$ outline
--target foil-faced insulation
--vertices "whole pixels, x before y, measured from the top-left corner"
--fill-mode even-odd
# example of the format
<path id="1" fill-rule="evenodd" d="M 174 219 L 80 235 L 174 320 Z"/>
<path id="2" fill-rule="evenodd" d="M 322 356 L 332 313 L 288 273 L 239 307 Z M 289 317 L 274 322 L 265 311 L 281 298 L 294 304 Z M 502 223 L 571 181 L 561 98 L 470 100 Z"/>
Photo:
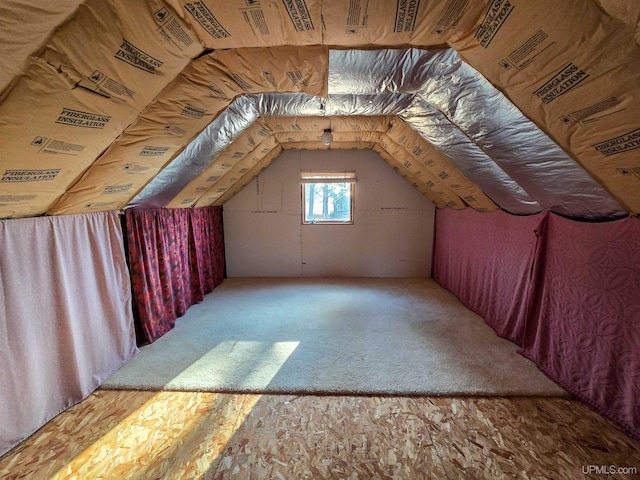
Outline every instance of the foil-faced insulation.
<path id="1" fill-rule="evenodd" d="M 460 59 L 453 49 L 423 52 L 430 60 L 420 62 L 421 76 L 427 80 L 418 95 L 440 112 L 493 160 L 544 208 L 565 216 L 584 219 L 618 218 L 627 214 L 604 188 L 598 183 L 561 148 L 524 115 L 500 92 L 475 70 Z"/>
<path id="2" fill-rule="evenodd" d="M 384 92 L 386 93 L 353 95 L 345 94 L 330 94 L 326 107 L 326 115 L 334 116 L 357 115 L 396 115 L 400 113 L 410 106 L 415 96 L 399 92 Z"/>
<path id="3" fill-rule="evenodd" d="M 483 191 L 487 195 L 503 209 L 511 213 L 521 215 L 540 213 L 542 207 L 514 180 L 477 145 L 468 138 L 457 126 L 453 124 L 440 112 L 432 108 L 424 99 L 416 98 L 413 106 L 399 116 L 419 134 L 441 152 L 466 176 L 479 186 Z"/>
<path id="4" fill-rule="evenodd" d="M 130 203 L 127 208 L 143 207 L 148 208 L 161 208 L 168 204 L 190 182 L 194 179 L 236 138 L 258 118 L 258 111 L 255 107 L 255 99 L 250 96 L 244 96 L 238 98 L 206 127 L 184 150 L 147 185 Z"/>
<path id="5" fill-rule="evenodd" d="M 613 219 L 627 214 L 602 186 L 474 69 L 462 62 L 454 50 L 397 49 L 393 50 L 331 50 L 329 55 L 328 98 L 302 93 L 270 93 L 246 95 L 239 98 L 219 116 L 166 168 L 134 199 L 130 206 L 160 207 L 165 205 L 259 116 L 311 117 L 397 115 L 434 146 L 456 167 L 502 208 L 514 214 L 531 214 L 546 209 L 565 216 L 584 219 Z"/>
<path id="6" fill-rule="evenodd" d="M 512 213 L 533 213 L 542 207 L 565 216 L 588 219 L 617 218 L 627 214 L 604 188 L 599 184 L 567 154 L 476 71 L 461 60 L 453 49 L 431 51 L 415 49 L 403 50 L 334 50 L 330 52 L 329 93 L 346 94 L 350 91 L 360 94 L 380 94 L 390 92 L 417 94 L 425 103 L 418 101 L 399 115 L 420 134 L 450 158 L 454 164 L 501 206 Z M 467 136 L 465 154 L 474 151 L 475 155 L 468 156 L 452 151 L 450 133 L 452 124 L 463 134 L 453 133 L 460 140 Z M 422 118 L 434 110 L 440 112 L 440 128 L 436 128 L 435 116 L 427 125 Z M 481 160 L 483 168 L 479 171 L 473 164 Z M 430 126 L 429 131 L 422 131 L 417 125 Z"/>
<path id="7" fill-rule="evenodd" d="M 411 49 L 357 50 L 330 50 L 329 55 L 329 94 L 348 94 L 355 95 L 397 92 L 412 94 L 419 93 L 428 79 L 425 75 L 429 74 L 421 65 L 432 61 L 428 50 Z"/>
<path id="8" fill-rule="evenodd" d="M 379 115 L 396 115 L 402 112 L 412 104 L 414 96 L 397 92 L 385 92 L 387 93 L 355 95 L 351 94 L 330 94 L 328 98 L 324 98 L 303 93 L 279 93 L 257 94 L 249 96 L 255 99 L 256 108 L 261 116 L 316 116 Z"/>

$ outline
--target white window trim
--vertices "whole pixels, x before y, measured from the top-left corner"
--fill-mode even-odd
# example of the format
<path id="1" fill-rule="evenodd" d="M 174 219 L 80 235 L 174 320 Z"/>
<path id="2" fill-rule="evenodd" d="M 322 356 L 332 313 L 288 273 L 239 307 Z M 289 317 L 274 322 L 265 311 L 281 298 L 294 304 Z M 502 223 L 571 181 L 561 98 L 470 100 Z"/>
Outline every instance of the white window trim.
<path id="1" fill-rule="evenodd" d="M 301 172 L 301 195 L 302 225 L 353 225 L 354 221 L 355 189 L 356 177 L 355 172 Z M 306 219 L 306 209 L 307 205 L 305 195 L 305 184 L 321 184 L 323 183 L 346 183 L 351 184 L 350 199 L 350 218 L 344 221 L 328 220 L 316 220 L 310 221 Z"/>

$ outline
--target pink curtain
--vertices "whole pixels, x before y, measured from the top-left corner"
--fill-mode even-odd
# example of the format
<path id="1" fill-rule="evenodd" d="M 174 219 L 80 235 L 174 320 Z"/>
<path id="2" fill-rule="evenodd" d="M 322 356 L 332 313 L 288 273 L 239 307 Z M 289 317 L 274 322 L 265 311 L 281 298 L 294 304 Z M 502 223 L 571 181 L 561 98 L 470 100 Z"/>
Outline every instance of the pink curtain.
<path id="1" fill-rule="evenodd" d="M 535 285 L 535 296 L 523 344 L 523 354 L 537 363 L 539 367 L 564 388 L 624 428 L 633 436 L 640 439 L 640 220 L 632 218 L 606 223 L 580 223 L 551 214 L 548 221 L 545 246 L 536 268 Z"/>
<path id="2" fill-rule="evenodd" d="M 126 216 L 128 246 L 136 311 L 142 331 L 142 342 L 153 342 L 174 327 L 176 319 L 184 314 L 190 306 L 202 300 L 205 294 L 210 292 L 221 283 L 224 276 L 224 249 L 221 207 L 207 207 L 195 209 L 174 209 L 128 210 Z"/>
<path id="3" fill-rule="evenodd" d="M 483 317 L 499 335 L 520 344 L 524 330 L 531 280 L 531 273 L 540 232 L 546 219 L 544 214 L 526 217 L 513 216 L 501 211 L 481 214 L 471 209 L 456 211 L 447 209 L 437 211 L 434 266 L 433 276 L 435 280 L 458 297 L 462 303 Z"/>
<path id="4" fill-rule="evenodd" d="M 484 214 L 468 209 L 462 211 L 438 210 L 436 217 L 436 244 L 434 258 L 434 279 L 457 296 L 466 305 L 484 317 L 499 335 L 511 339 L 523 347 L 522 353 L 533 361 L 548 375 L 570 392 L 614 422 L 636 439 L 640 438 L 640 220 L 632 218 L 606 223 L 581 223 L 550 214 L 522 217 L 511 216 L 503 212 Z"/>
<path id="5" fill-rule="evenodd" d="M 124 253 L 122 231 L 117 213 L 110 212 L 93 214 L 6 220 L 0 222 L 0 334 L 0 455 L 6 452 L 59 413 L 86 397 L 117 369 L 137 352 L 131 309 L 131 291 Z"/>

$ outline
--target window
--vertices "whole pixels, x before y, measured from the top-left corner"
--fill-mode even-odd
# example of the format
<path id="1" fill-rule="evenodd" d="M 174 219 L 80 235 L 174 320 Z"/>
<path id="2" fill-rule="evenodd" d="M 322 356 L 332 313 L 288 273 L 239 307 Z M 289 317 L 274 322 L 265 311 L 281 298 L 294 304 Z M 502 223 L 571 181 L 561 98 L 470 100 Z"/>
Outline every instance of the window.
<path id="1" fill-rule="evenodd" d="M 302 202 L 303 224 L 353 224 L 353 207 L 355 188 L 355 172 L 325 173 L 302 173 Z"/>

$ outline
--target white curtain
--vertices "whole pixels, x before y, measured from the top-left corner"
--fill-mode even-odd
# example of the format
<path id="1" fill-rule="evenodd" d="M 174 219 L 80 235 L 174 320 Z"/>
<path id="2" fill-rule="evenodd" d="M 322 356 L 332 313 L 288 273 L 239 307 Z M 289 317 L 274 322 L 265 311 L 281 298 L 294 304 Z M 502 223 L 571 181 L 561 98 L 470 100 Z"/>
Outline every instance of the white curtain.
<path id="1" fill-rule="evenodd" d="M 0 455 L 15 446 L 59 413 L 86 397 L 117 369 L 137 352 L 132 316 L 130 284 L 124 254 L 122 231 L 116 211 L 91 214 L 0 220 Z"/>

